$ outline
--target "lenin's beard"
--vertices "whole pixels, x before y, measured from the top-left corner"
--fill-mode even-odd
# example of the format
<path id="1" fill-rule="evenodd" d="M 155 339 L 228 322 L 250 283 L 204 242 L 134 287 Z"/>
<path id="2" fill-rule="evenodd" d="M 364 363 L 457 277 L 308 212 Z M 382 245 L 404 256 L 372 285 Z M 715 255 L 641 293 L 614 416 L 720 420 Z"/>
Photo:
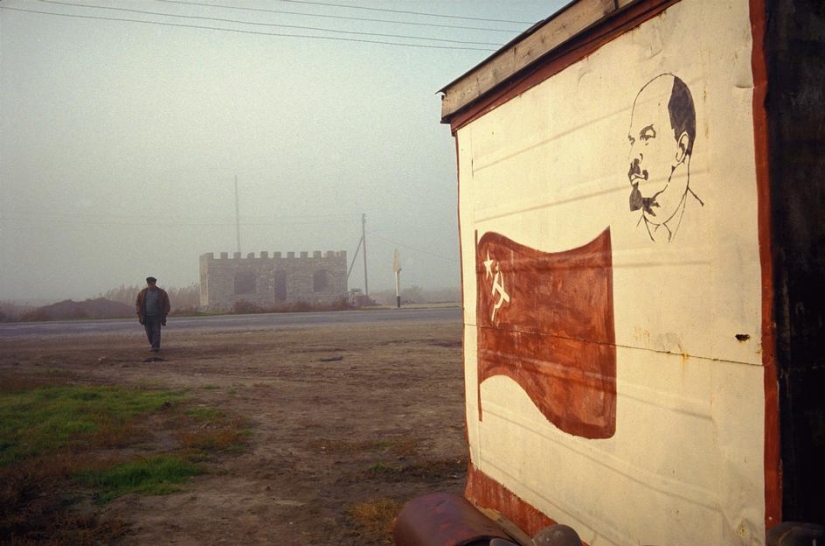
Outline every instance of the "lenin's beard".
<path id="1" fill-rule="evenodd" d="M 656 200 L 656 195 L 649 197 L 644 197 L 639 189 L 639 177 L 645 180 L 649 179 L 647 170 L 641 170 L 639 164 L 639 160 L 635 160 L 631 163 L 627 177 L 631 180 L 632 190 L 629 199 L 630 212 L 643 209 L 645 213 L 651 216 L 656 216 L 653 207 L 660 207 Z"/>
<path id="2" fill-rule="evenodd" d="M 635 181 L 632 185 L 632 190 L 629 199 L 630 210 L 635 211 L 643 209 L 645 213 L 655 217 L 656 215 L 652 208 L 661 206 L 656 201 L 656 197 L 643 197 L 642 194 L 638 188 L 639 183 Z"/>

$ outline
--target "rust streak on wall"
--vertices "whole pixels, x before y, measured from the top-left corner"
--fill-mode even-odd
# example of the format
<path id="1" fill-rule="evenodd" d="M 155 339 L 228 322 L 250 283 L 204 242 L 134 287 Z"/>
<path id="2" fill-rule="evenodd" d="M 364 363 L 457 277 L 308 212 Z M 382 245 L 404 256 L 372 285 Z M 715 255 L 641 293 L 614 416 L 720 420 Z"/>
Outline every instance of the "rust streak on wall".
<path id="1" fill-rule="evenodd" d="M 765 523 L 767 531 L 781 521 L 781 472 L 779 426 L 778 380 L 775 347 L 776 340 L 773 316 L 773 294 L 774 288 L 771 231 L 770 174 L 768 121 L 765 106 L 768 83 L 764 43 L 766 28 L 766 14 L 764 0 L 750 0 L 750 10 L 752 29 L 752 68 L 754 81 L 753 100 L 753 121 L 754 125 L 760 255 L 762 274 L 762 355 L 764 371 L 765 409 L 765 442 L 764 451 L 765 483 Z"/>
<path id="2" fill-rule="evenodd" d="M 529 535 L 533 536 L 546 527 L 557 523 L 520 498 L 501 484 L 488 476 L 472 464 L 469 464 L 465 493 L 465 497 L 475 505 L 482 508 L 491 508 L 499 512 Z"/>

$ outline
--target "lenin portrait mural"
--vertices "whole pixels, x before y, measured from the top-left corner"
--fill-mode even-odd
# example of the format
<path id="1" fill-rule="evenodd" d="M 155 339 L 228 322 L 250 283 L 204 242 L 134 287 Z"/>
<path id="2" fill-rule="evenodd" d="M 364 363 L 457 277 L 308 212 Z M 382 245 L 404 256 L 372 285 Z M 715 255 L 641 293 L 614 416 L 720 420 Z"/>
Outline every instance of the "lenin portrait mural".
<path id="1" fill-rule="evenodd" d="M 690 162 L 696 136 L 696 114 L 692 96 L 686 84 L 679 78 L 671 74 L 662 74 L 648 82 L 639 92 L 634 101 L 628 138 L 630 145 L 628 178 L 631 188 L 629 203 L 631 212 L 641 211 L 638 222 L 653 242 L 668 243 L 675 237 L 687 208 L 705 205 L 690 187 Z"/>

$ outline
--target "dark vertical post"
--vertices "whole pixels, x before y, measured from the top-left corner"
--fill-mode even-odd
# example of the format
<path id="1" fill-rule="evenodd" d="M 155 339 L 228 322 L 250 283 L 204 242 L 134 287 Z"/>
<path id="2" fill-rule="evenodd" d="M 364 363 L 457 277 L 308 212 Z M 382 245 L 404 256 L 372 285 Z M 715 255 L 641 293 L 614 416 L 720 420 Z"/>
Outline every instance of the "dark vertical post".
<path id="1" fill-rule="evenodd" d="M 396 292 L 397 308 L 401 308 L 400 283 L 400 274 L 401 268 L 399 254 L 397 248 L 394 253 L 393 268 L 395 273 L 396 287 Z"/>
<path id="2" fill-rule="evenodd" d="M 237 174 L 235 177 L 235 197 L 236 219 L 236 226 L 237 252 L 240 253 L 241 251 L 240 226 L 239 201 L 238 185 Z"/>
<path id="3" fill-rule="evenodd" d="M 822 212 L 825 206 L 825 111 L 822 107 L 825 95 L 822 83 L 825 78 L 825 8 L 820 0 L 797 0 L 791 3 L 766 1 L 766 44 L 768 88 L 765 106 L 768 117 L 772 265 L 774 277 L 774 320 L 776 324 L 782 493 L 781 517 L 785 521 L 825 522 L 825 356 L 822 348 L 822 326 L 825 321 L 825 294 L 821 288 L 825 274 L 825 225 Z"/>
<path id="4" fill-rule="evenodd" d="M 363 252 L 364 270 L 365 296 L 369 297 L 368 284 L 367 261 L 366 231 L 365 229 L 366 223 L 366 215 L 362 213 L 362 230 Z"/>

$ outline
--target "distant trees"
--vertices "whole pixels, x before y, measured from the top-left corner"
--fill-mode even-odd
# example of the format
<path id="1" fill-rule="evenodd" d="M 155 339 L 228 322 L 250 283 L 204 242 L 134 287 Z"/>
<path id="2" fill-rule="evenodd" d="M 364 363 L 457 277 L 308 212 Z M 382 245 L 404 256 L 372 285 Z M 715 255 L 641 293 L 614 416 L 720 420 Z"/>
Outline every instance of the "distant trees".
<path id="1" fill-rule="evenodd" d="M 138 293 L 144 286 L 135 285 L 129 286 L 123 284 L 100 294 L 96 300 L 88 299 L 83 302 L 74 302 L 70 300 L 42 307 L 20 304 L 9 301 L 0 301 L 0 322 L 24 320 L 46 320 L 78 318 L 103 318 L 111 316 L 130 316 Z M 350 290 L 349 298 L 343 298 L 330 304 L 320 305 L 313 305 L 306 302 L 275 302 L 270 306 L 263 306 L 240 300 L 231 311 L 235 313 L 289 312 L 323 310 L 341 310 L 365 307 L 378 304 L 393 307 L 397 304 L 394 290 L 387 290 L 371 293 L 369 297 L 364 296 L 360 289 L 354 288 Z M 415 284 L 402 290 L 401 296 L 402 304 L 449 304 L 462 302 L 460 288 L 424 289 Z M 172 306 L 172 313 L 178 315 L 198 314 L 200 310 L 200 288 L 198 282 L 182 288 L 165 288 L 169 295 Z M 128 305 L 130 310 L 121 312 L 108 309 L 103 299 Z"/>
<path id="2" fill-rule="evenodd" d="M 178 311 L 193 311 L 199 307 L 200 301 L 200 289 L 198 283 L 194 283 L 187 287 L 181 288 L 170 287 L 165 289 L 169 295 L 170 300 L 173 312 Z M 123 284 L 119 287 L 111 289 L 100 296 L 109 300 L 134 305 L 138 293 L 145 286 L 127 286 Z"/>
<path id="3" fill-rule="evenodd" d="M 99 296 L 109 300 L 134 305 L 138 292 L 143 288 L 140 286 L 127 286 L 121 283 L 120 287 L 111 289 Z"/>
<path id="4" fill-rule="evenodd" d="M 171 288 L 167 289 L 172 307 L 172 311 L 193 311 L 199 308 L 200 304 L 200 288 L 198 283 L 194 283 L 186 287 L 180 288 Z"/>
<path id="5" fill-rule="evenodd" d="M 424 303 L 426 300 L 424 295 L 424 291 L 421 287 L 416 285 L 413 285 L 402 290 L 400 295 L 402 302 L 419 303 Z"/>
<path id="6" fill-rule="evenodd" d="M 26 304 L 21 304 L 11 301 L 4 301 L 0 301 L 0 322 L 6 322 L 19 320 L 20 317 L 29 312 L 33 311 L 37 307 Z"/>
<path id="7" fill-rule="evenodd" d="M 134 307 L 128 304 L 117 302 L 101 297 L 96 299 L 90 299 L 80 302 L 68 300 L 37 308 L 20 316 L 19 321 L 28 322 L 58 320 L 97 319 L 122 318 L 134 316 Z"/>
<path id="8" fill-rule="evenodd" d="M 417 304 L 454 303 L 461 303 L 461 293 L 459 288 L 425 289 L 417 285 L 413 285 L 401 290 L 401 298 L 402 304 L 409 304 L 413 303 Z M 371 292 L 370 297 L 379 303 L 386 306 L 396 306 L 396 296 L 394 290 L 382 290 L 384 291 Z"/>

